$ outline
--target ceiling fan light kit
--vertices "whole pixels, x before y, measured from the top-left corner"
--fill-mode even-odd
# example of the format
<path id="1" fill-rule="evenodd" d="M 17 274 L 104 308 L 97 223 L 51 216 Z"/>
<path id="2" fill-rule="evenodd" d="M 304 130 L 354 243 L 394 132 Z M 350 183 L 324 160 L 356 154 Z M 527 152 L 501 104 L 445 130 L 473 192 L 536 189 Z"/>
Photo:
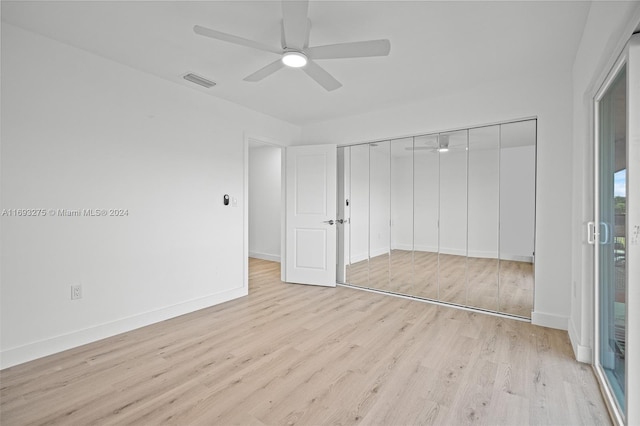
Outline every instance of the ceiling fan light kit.
<path id="1" fill-rule="evenodd" d="M 386 56 L 390 53 L 390 41 L 385 39 L 343 43 L 330 45 L 309 47 L 308 43 L 311 26 L 308 17 L 308 0 L 294 1 L 282 0 L 282 7 L 283 16 L 282 25 L 282 48 L 276 48 L 251 40 L 196 25 L 193 30 L 196 34 L 226 42 L 280 55 L 280 58 L 248 76 L 243 81 L 257 82 L 276 72 L 285 66 L 299 68 L 326 90 L 331 91 L 339 88 L 343 85 L 317 63 L 316 60 Z"/>
<path id="2" fill-rule="evenodd" d="M 283 54 L 282 61 L 286 66 L 294 68 L 300 68 L 306 66 L 308 61 L 307 57 L 304 53 L 296 51 L 288 51 Z"/>

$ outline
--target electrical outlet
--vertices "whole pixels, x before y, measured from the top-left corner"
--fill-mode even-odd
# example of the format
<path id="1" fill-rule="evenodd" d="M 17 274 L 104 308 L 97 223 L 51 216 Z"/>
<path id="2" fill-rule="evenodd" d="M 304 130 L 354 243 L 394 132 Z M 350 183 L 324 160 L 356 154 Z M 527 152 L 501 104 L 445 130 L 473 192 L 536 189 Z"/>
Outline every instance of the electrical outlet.
<path id="1" fill-rule="evenodd" d="M 82 297 L 82 289 L 81 285 L 75 285 L 71 286 L 71 300 L 75 300 L 83 298 Z"/>

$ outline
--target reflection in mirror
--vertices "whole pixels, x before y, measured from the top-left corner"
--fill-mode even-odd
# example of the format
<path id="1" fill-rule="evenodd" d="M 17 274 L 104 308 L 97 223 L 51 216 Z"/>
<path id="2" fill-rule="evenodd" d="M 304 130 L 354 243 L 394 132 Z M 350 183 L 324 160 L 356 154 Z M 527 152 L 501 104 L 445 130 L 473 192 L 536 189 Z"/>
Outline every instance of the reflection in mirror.
<path id="1" fill-rule="evenodd" d="M 438 237 L 439 203 L 439 148 L 437 135 L 427 135 L 414 138 L 414 264 L 414 294 L 419 297 L 438 300 L 438 250 L 439 246 Z"/>
<path id="2" fill-rule="evenodd" d="M 529 120 L 501 125 L 500 174 L 500 251 L 499 312 L 530 318 L 533 305 L 533 291 L 534 277 L 533 273 L 535 220 L 535 162 L 536 120 Z"/>
<path id="3" fill-rule="evenodd" d="M 339 148 L 338 194 L 341 205 L 338 210 L 338 218 L 351 219 L 337 231 L 340 242 L 338 279 L 359 286 L 529 318 L 533 307 L 534 260 L 536 119 L 448 132 Z"/>
<path id="4" fill-rule="evenodd" d="M 337 172 L 337 230 L 337 282 L 343 283 L 347 282 L 347 275 L 346 271 L 349 263 L 349 223 L 348 219 L 350 215 L 347 201 L 350 197 L 350 178 L 350 147 L 338 147 L 337 152 L 337 159 L 338 163 Z M 342 223 L 338 222 L 343 219 Z"/>
<path id="5" fill-rule="evenodd" d="M 369 213 L 370 217 L 369 238 L 369 287 L 377 289 L 391 291 L 389 273 L 390 251 L 390 141 L 369 144 L 370 154 L 370 200 Z"/>
<path id="6" fill-rule="evenodd" d="M 499 203 L 500 125 L 469 129 L 468 172 L 468 256 L 467 260 L 468 274 L 467 305 L 487 310 L 498 311 L 498 305 Z"/>
<path id="7" fill-rule="evenodd" d="M 439 262 L 439 300 L 462 305 L 466 305 L 466 279 L 467 269 L 466 265 L 467 247 L 467 160 L 468 130 L 439 134 L 440 192 L 440 239 Z"/>
<path id="8" fill-rule="evenodd" d="M 349 180 L 350 196 L 348 200 L 350 216 L 349 225 L 349 262 L 347 266 L 347 275 L 346 282 L 355 285 L 369 287 L 369 267 L 368 263 L 369 251 L 369 145 L 358 145 L 350 147 L 350 176 Z"/>
<path id="9" fill-rule="evenodd" d="M 391 190 L 390 194 L 391 220 L 391 230 L 390 287 L 394 292 L 411 295 L 414 293 L 413 284 L 413 186 L 414 182 L 413 169 L 413 138 L 393 139 L 390 144 L 391 154 Z"/>

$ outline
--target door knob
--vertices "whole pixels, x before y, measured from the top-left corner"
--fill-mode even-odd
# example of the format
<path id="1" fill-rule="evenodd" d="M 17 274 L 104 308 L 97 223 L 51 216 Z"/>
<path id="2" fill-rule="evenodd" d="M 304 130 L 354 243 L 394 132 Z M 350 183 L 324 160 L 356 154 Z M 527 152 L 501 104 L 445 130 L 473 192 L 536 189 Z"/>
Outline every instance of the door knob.
<path id="1" fill-rule="evenodd" d="M 323 223 L 326 223 L 330 225 L 334 225 L 334 220 L 329 220 L 327 221 L 323 221 Z"/>

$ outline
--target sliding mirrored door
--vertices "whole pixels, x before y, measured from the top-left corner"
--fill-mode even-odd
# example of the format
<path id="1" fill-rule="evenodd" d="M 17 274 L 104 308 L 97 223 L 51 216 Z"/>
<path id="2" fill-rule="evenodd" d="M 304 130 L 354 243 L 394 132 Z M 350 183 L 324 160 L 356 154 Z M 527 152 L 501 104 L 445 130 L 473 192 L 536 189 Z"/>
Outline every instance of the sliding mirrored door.
<path id="1" fill-rule="evenodd" d="M 528 120 L 500 125 L 500 236 L 499 246 L 500 250 L 499 281 L 500 289 L 499 312 L 530 318 L 533 307 L 534 266 L 536 148 L 537 120 Z"/>
<path id="2" fill-rule="evenodd" d="M 438 283 L 439 220 L 440 209 L 439 205 L 440 181 L 438 135 L 432 135 L 418 136 L 414 137 L 414 228 L 413 232 L 414 246 L 414 294 L 419 297 L 435 300 L 439 300 Z"/>
<path id="3" fill-rule="evenodd" d="M 348 208 L 349 214 L 349 261 L 347 267 L 347 275 L 346 282 L 355 285 L 367 287 L 369 283 L 369 196 L 370 189 L 369 152 L 369 145 L 357 145 L 350 148 L 349 162 L 350 172 L 346 179 L 349 183 L 349 197 L 345 200 L 345 204 Z"/>
<path id="4" fill-rule="evenodd" d="M 392 291 L 390 280 L 390 222 L 391 218 L 390 193 L 390 141 L 369 144 L 370 171 L 369 242 L 369 286 L 375 289 Z"/>
<path id="5" fill-rule="evenodd" d="M 489 126 L 469 130 L 468 173 L 468 276 L 467 305 L 491 311 L 497 311 L 499 292 L 498 286 L 499 256 L 499 202 L 500 188 L 499 184 L 500 158 L 500 126 Z"/>
<path id="6" fill-rule="evenodd" d="M 390 175 L 391 183 L 390 203 L 391 213 L 390 229 L 391 233 L 390 282 L 390 288 L 393 292 L 410 295 L 414 294 L 413 239 L 413 187 L 414 183 L 413 164 L 413 138 L 391 140 L 391 171 Z"/>
<path id="7" fill-rule="evenodd" d="M 345 182 L 345 211 L 350 211 L 349 231 L 349 257 L 345 282 L 357 286 L 529 318 L 533 307 L 536 140 L 536 118 L 467 129 L 374 142 L 346 147 L 341 155 Z"/>
<path id="8" fill-rule="evenodd" d="M 440 183 L 440 234 L 439 261 L 439 295 L 441 301 L 462 305 L 466 305 L 467 275 L 467 162 L 468 130 L 449 133 L 443 133 L 439 135 Z"/>

